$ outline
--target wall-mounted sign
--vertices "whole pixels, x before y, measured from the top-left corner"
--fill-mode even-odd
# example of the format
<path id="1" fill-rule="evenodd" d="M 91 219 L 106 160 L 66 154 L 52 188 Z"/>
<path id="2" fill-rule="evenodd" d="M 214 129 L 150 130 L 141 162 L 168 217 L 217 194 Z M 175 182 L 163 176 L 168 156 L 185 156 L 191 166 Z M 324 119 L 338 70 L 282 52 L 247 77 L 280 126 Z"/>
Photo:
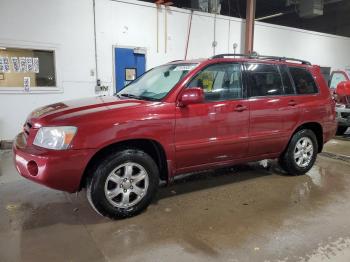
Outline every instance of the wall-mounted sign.
<path id="1" fill-rule="evenodd" d="M 33 60 L 33 72 L 38 73 L 39 73 L 39 59 L 38 57 L 34 57 Z"/>
<path id="2" fill-rule="evenodd" d="M 33 70 L 33 64 L 32 57 L 26 57 L 26 68 L 27 72 L 32 72 Z"/>
<path id="3" fill-rule="evenodd" d="M 24 83 L 23 81 L 24 85 L 24 91 L 29 92 L 30 90 L 30 77 L 24 77 Z"/>
<path id="4" fill-rule="evenodd" d="M 126 68 L 125 71 L 125 80 L 128 81 L 132 81 L 136 79 L 136 68 Z"/>
<path id="5" fill-rule="evenodd" d="M 19 61 L 17 57 L 11 57 L 12 63 L 12 67 L 14 72 L 20 72 L 20 66 Z"/>
<path id="6" fill-rule="evenodd" d="M 9 58 L 7 57 L 3 57 L 3 72 L 7 73 L 10 72 L 10 67 Z"/>
<path id="7" fill-rule="evenodd" d="M 4 64 L 3 57 L 0 57 L 0 72 L 4 72 Z"/>
<path id="8" fill-rule="evenodd" d="M 19 57 L 20 71 L 22 72 L 26 72 L 26 67 L 27 69 L 26 64 L 26 58 L 24 57 Z"/>

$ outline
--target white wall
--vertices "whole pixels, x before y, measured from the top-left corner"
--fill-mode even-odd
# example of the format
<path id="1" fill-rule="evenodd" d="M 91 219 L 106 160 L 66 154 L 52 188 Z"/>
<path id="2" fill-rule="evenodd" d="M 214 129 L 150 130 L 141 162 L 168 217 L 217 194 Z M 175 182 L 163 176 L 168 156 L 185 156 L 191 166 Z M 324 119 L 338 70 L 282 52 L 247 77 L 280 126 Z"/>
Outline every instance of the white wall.
<path id="1" fill-rule="evenodd" d="M 124 46 L 145 47 L 147 51 L 147 67 L 149 68 L 172 60 L 183 59 L 185 55 L 185 48 L 190 15 L 190 11 L 177 8 L 169 8 L 167 12 L 168 30 L 167 29 L 168 47 L 167 53 L 164 49 L 165 36 L 164 29 L 164 6 L 159 12 L 159 53 L 156 48 L 157 38 L 156 22 L 157 16 L 155 5 L 148 3 L 131 0 L 98 0 L 96 9 L 99 75 L 105 84 L 113 87 L 113 57 L 112 46 L 117 45 Z M 308 60 L 315 64 L 337 68 L 350 66 L 350 38 L 273 25 L 260 22 L 256 22 L 255 31 L 255 49 L 259 54 L 283 56 Z M 193 13 L 192 25 L 187 58 L 209 57 L 215 54 L 233 52 L 233 42 L 238 44 L 237 52 L 242 52 L 244 47 L 244 38 L 245 22 L 241 19 L 198 12 Z M 217 43 L 215 50 L 212 46 L 214 39 Z"/>
<path id="2" fill-rule="evenodd" d="M 5 94 L 0 92 L 0 139 L 12 139 L 20 129 L 28 113 L 36 107 L 62 100 L 96 95 L 95 88 L 95 76 L 90 76 L 90 71 L 95 69 L 94 37 L 93 24 L 93 9 L 92 0 L 62 0 L 58 1 L 50 0 L 33 0 L 29 1 L 19 0 L 0 0 L 2 19 L 2 24 L 0 32 L 0 46 L 7 44 L 22 47 L 51 47 L 57 51 L 57 68 L 59 76 L 59 83 L 64 91 L 59 93 L 23 94 Z M 148 68 L 170 61 L 184 58 L 190 11 L 177 8 L 170 8 L 167 12 L 168 25 L 167 30 L 168 47 L 165 53 L 165 42 L 164 23 L 165 11 L 163 7 L 159 14 L 159 53 L 156 48 L 157 38 L 157 12 L 154 4 L 130 0 L 96 0 L 96 11 L 98 74 L 103 84 L 110 87 L 109 94 L 113 94 L 113 45 L 143 47 L 147 48 L 146 63 Z M 350 65 L 350 38 L 341 37 L 272 25 L 257 22 L 255 30 L 255 49 L 259 54 L 287 56 L 309 60 L 315 64 L 337 68 Z M 233 52 L 233 42 L 238 44 L 237 53 L 243 49 L 244 41 L 244 22 L 240 19 L 198 12 L 194 11 L 187 58 L 209 57 L 219 53 Z M 217 45 L 214 50 L 212 44 L 215 38 Z"/>
<path id="3" fill-rule="evenodd" d="M 27 115 L 35 108 L 50 103 L 73 98 L 90 96 L 94 95 L 95 77 L 90 76 L 90 70 L 95 70 L 94 49 L 93 24 L 93 16 L 92 1 L 84 0 L 62 0 L 58 1 L 52 0 L 33 0 L 29 1 L 21 0 L 0 0 L 1 19 L 0 42 L 0 46 L 11 46 L 35 48 L 54 48 L 56 52 L 58 80 L 58 85 L 64 91 L 55 93 L 20 93 L 14 94 L 2 93 L 0 88 L 0 140 L 5 139 L 13 139 L 16 134 L 20 131 Z"/>
<path id="4" fill-rule="evenodd" d="M 323 66 L 329 66 L 333 68 L 342 68 L 350 65 L 350 38 L 314 32 L 292 28 L 257 22 L 255 28 L 255 44 L 254 49 L 262 54 L 292 57 L 310 61 L 311 63 Z"/>

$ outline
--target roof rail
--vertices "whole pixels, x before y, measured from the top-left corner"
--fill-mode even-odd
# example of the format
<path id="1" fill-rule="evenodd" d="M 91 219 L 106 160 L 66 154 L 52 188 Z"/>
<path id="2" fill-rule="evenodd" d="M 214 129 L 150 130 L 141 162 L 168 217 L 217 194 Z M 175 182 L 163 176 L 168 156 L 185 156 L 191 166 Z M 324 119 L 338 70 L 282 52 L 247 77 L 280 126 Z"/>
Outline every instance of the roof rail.
<path id="1" fill-rule="evenodd" d="M 219 54 L 211 57 L 210 59 L 229 57 L 243 57 L 251 59 L 264 60 L 268 60 L 287 61 L 300 62 L 301 64 L 310 65 L 312 64 L 308 61 L 303 60 L 299 59 L 285 57 L 271 56 L 259 55 L 255 53 L 253 54 L 233 54 L 228 53 L 226 54 Z"/>

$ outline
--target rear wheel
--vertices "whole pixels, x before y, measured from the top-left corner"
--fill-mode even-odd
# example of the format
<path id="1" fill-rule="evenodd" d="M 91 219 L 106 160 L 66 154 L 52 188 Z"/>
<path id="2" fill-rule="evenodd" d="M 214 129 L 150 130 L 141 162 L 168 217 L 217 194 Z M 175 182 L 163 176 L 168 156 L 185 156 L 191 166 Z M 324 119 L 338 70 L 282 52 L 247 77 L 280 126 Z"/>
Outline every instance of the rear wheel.
<path id="1" fill-rule="evenodd" d="M 88 180 L 87 189 L 87 197 L 92 207 L 100 214 L 114 219 L 119 218 L 123 218 L 133 216 L 147 208 L 156 193 L 159 182 L 159 173 L 157 165 L 151 157 L 143 151 L 136 149 L 126 149 L 115 153 L 104 159 L 96 168 L 92 175 Z"/>
<path id="2" fill-rule="evenodd" d="M 338 126 L 336 134 L 339 135 L 343 135 L 346 131 L 348 128 L 349 127 L 343 126 Z"/>
<path id="3" fill-rule="evenodd" d="M 308 129 L 303 129 L 294 134 L 287 148 L 284 153 L 280 156 L 279 162 L 281 166 L 288 174 L 293 175 L 300 175 L 304 174 L 310 170 L 314 164 L 316 159 L 318 150 L 318 146 L 317 139 L 314 132 Z"/>

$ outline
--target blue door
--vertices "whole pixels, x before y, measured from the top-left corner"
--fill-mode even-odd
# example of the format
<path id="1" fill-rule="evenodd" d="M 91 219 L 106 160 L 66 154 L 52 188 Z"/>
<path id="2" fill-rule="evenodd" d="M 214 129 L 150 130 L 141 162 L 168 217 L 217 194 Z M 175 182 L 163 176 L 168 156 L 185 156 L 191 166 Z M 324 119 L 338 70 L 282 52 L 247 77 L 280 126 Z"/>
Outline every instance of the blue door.
<path id="1" fill-rule="evenodd" d="M 121 90 L 127 84 L 144 73 L 145 71 L 145 54 L 134 53 L 134 49 L 130 48 L 115 48 L 115 81 L 116 85 L 115 89 L 117 92 Z"/>

